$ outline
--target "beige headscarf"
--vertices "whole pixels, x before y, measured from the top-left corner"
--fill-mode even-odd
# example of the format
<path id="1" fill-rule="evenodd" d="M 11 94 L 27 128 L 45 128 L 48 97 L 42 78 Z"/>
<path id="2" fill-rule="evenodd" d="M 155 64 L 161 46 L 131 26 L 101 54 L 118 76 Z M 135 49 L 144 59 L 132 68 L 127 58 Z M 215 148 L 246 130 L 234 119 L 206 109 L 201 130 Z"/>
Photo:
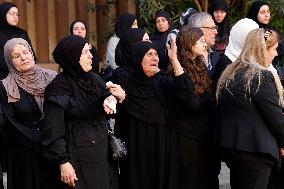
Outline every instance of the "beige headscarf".
<path id="1" fill-rule="evenodd" d="M 55 77 L 57 73 L 53 71 L 41 68 L 36 65 L 31 69 L 26 72 L 21 72 L 15 69 L 14 65 L 11 58 L 11 54 L 14 48 L 17 44 L 21 44 L 28 48 L 32 54 L 31 48 L 27 41 L 21 38 L 14 38 L 8 41 L 7 41 L 4 47 L 4 56 L 9 70 L 9 74 L 6 78 L 2 80 L 5 89 L 6 89 L 8 100 L 8 102 L 17 102 L 20 98 L 19 87 L 28 93 L 33 95 L 38 105 L 40 110 L 43 111 L 43 107 L 44 93 L 45 88 Z"/>

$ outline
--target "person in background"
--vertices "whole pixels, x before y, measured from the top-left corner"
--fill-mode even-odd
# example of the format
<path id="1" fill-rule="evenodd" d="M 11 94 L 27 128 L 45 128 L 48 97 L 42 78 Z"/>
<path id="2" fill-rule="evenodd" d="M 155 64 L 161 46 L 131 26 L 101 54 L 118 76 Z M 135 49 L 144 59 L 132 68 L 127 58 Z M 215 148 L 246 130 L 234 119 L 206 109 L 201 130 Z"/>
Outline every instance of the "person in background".
<path id="1" fill-rule="evenodd" d="M 204 57 L 204 62 L 208 70 L 209 76 L 211 79 L 214 72 L 216 64 L 217 64 L 219 57 L 218 53 L 214 50 L 215 49 L 210 48 L 214 46 L 217 33 L 217 27 L 214 22 L 211 15 L 205 12 L 200 12 L 202 13 L 197 13 L 192 15 L 188 20 L 188 26 L 191 27 L 197 27 L 201 29 L 203 31 L 205 40 L 207 45 L 206 49 L 203 55 Z"/>
<path id="2" fill-rule="evenodd" d="M 116 49 L 116 53 L 115 55 L 117 64 L 119 67 L 115 70 L 114 70 L 112 78 L 112 82 L 116 83 L 121 79 L 125 77 L 127 77 L 133 72 L 130 58 L 131 56 L 131 49 L 133 44 L 140 41 L 149 41 L 149 36 L 147 32 L 143 29 L 139 28 L 131 28 L 130 30 L 126 32 L 119 42 Z"/>
<path id="3" fill-rule="evenodd" d="M 22 29 L 17 26 L 19 18 L 19 11 L 15 4 L 9 2 L 5 2 L 0 5 L 0 79 L 2 79 L 6 78 L 9 73 L 9 70 L 5 61 L 4 54 L 4 47 L 7 41 L 13 38 L 22 38 L 26 40 L 29 44 L 30 45 L 34 55 L 35 55 L 34 50 L 33 50 L 31 41 L 26 31 Z M 35 59 L 36 61 L 36 56 Z"/>
<path id="4" fill-rule="evenodd" d="M 155 31 L 153 35 L 149 37 L 151 38 L 150 39 L 156 47 L 158 52 L 159 58 L 159 68 L 164 71 L 167 71 L 169 63 L 169 60 L 166 47 L 167 41 L 167 37 L 169 33 L 172 29 L 172 21 L 171 21 L 169 13 L 165 12 L 161 12 L 157 13 L 154 20 L 155 22 Z"/>
<path id="5" fill-rule="evenodd" d="M 121 37 L 131 28 L 138 28 L 137 21 L 136 17 L 133 15 L 129 13 L 125 13 L 125 14 L 119 16 L 115 24 L 115 33 L 109 40 L 107 45 L 106 54 L 106 66 L 109 66 L 114 70 L 118 67 L 115 60 L 115 50 L 118 43 Z"/>
<path id="6" fill-rule="evenodd" d="M 167 41 L 166 44 L 170 44 L 170 36 L 172 36 L 175 41 L 177 35 L 179 31 L 183 26 L 187 25 L 188 21 L 188 18 L 194 14 L 198 13 L 197 12 L 194 8 L 189 8 L 187 9 L 185 10 L 187 11 L 182 12 L 181 17 L 180 15 L 179 23 L 177 28 L 172 30 L 168 35 L 167 37 Z"/>
<path id="7" fill-rule="evenodd" d="M 249 189 L 253 188 L 262 189 L 267 189 L 268 183 L 272 168 L 280 159 L 280 153 L 283 157 L 284 137 L 284 116 L 282 110 L 284 106 L 283 95 L 283 89 L 278 75 L 267 69 L 276 55 L 277 57 L 278 35 L 275 31 L 258 28 L 248 32 L 244 46 L 241 53 L 234 63 L 230 64 L 223 72 L 218 82 L 216 95 L 218 104 L 217 109 L 215 137 L 215 143 L 222 149 L 224 159 L 230 169 L 230 183 L 232 188 L 237 189 Z"/>
<path id="8" fill-rule="evenodd" d="M 259 26 L 259 28 L 270 29 L 277 31 L 277 27 L 276 29 L 272 27 L 269 23 L 271 18 L 271 14 L 269 5 L 267 2 L 263 1 L 257 1 L 253 2 L 249 9 L 247 14 L 247 18 L 249 18 L 255 21 Z M 280 62 L 281 59 L 283 59 L 284 53 L 284 41 L 280 34 L 278 33 L 280 37 L 279 44 L 277 49 L 278 53 L 278 55 L 273 61 L 273 65 L 272 63 L 269 67 L 270 70 L 278 73 L 282 83 L 283 86 L 284 82 L 284 73 L 283 62 Z"/>
<path id="9" fill-rule="evenodd" d="M 217 32 L 218 32 L 216 36 L 214 47 L 214 48 L 219 54 L 223 54 L 229 41 L 229 33 L 231 28 L 230 26 L 228 5 L 226 1 L 224 0 L 216 0 L 210 5 L 209 9 L 209 13 L 212 17 L 217 27 L 218 27 Z"/>
<path id="10" fill-rule="evenodd" d="M 71 35 L 62 39 L 53 51 L 53 55 L 55 62 L 59 64 L 63 70 L 47 87 L 45 93 L 45 105 L 44 110 L 45 114 L 44 127 L 45 135 L 42 143 L 45 147 L 44 155 L 58 167 L 59 177 L 56 179 L 62 181 L 62 187 L 58 188 L 97 189 L 110 189 L 112 186 L 112 168 L 110 159 L 107 129 L 105 128 L 106 118 L 106 114 L 113 114 L 115 109 L 110 108 L 109 104 L 116 106 L 117 100 L 111 93 L 106 91 L 106 85 L 97 74 L 91 72 L 92 68 L 92 55 L 90 51 L 91 46 L 86 39 L 76 35 Z"/>
<path id="11" fill-rule="evenodd" d="M 4 47 L 4 55 L 9 71 L 8 76 L 0 82 L 0 102 L 2 114 L 0 116 L 0 129 L 6 138 L 5 145 L 9 147 L 6 148 L 7 184 L 8 189 L 51 189 L 56 188 L 56 182 L 52 182 L 52 176 L 51 171 L 54 167 L 44 158 L 41 144 L 43 128 L 43 114 L 44 92 L 46 87 L 56 75 L 56 72 L 41 68 L 35 64 L 34 56 L 31 47 L 27 41 L 21 38 L 14 38 L 7 41 Z"/>
<path id="12" fill-rule="evenodd" d="M 73 35 L 77 35 L 83 37 L 84 39 L 88 39 L 88 32 L 87 28 L 86 23 L 81 20 L 77 19 L 73 21 L 70 26 L 70 34 Z M 95 73 L 99 74 L 99 59 L 98 54 L 96 49 L 92 44 L 92 49 L 90 50 L 92 54 L 93 58 L 92 61 L 93 61 L 92 66 L 93 67 L 92 69 Z"/>
<path id="13" fill-rule="evenodd" d="M 259 27 L 257 23 L 251 19 L 246 18 L 239 20 L 232 28 L 230 32 L 228 47 L 227 45 L 225 52 L 225 53 L 221 55 L 219 60 L 215 67 L 215 70 L 213 74 L 213 78 L 212 79 L 214 84 L 213 84 L 215 89 L 216 88 L 218 80 L 223 72 L 227 66 L 236 60 L 240 54 L 243 48 L 247 35 L 250 31 Z"/>

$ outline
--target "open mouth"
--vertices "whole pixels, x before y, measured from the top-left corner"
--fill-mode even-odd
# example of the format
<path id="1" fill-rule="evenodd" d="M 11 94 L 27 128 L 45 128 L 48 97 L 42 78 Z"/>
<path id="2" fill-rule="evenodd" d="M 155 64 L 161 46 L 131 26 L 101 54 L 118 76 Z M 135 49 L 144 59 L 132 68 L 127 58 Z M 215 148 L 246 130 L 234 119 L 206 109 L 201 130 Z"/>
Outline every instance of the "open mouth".
<path id="1" fill-rule="evenodd" d="M 150 66 L 158 67 L 157 66 L 157 64 L 155 63 L 151 63 Z"/>

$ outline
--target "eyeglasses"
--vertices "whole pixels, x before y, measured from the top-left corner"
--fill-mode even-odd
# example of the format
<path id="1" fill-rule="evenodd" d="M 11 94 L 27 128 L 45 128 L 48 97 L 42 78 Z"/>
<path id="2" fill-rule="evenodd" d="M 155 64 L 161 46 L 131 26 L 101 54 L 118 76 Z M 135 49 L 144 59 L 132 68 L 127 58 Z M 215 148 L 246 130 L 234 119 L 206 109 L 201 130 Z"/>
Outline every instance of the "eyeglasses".
<path id="1" fill-rule="evenodd" d="M 204 38 L 203 37 L 201 38 L 197 41 L 196 40 L 196 44 L 206 45 L 206 42 Z"/>
<path id="2" fill-rule="evenodd" d="M 11 16 L 19 16 L 19 12 L 9 12 L 7 13 Z"/>
<path id="3" fill-rule="evenodd" d="M 206 27 L 204 26 L 199 28 L 204 28 L 208 29 L 212 31 L 214 30 L 218 30 L 218 26 Z"/>
<path id="4" fill-rule="evenodd" d="M 271 33 L 273 32 L 269 29 L 265 29 L 264 37 L 265 41 L 266 41 L 270 33 Z"/>

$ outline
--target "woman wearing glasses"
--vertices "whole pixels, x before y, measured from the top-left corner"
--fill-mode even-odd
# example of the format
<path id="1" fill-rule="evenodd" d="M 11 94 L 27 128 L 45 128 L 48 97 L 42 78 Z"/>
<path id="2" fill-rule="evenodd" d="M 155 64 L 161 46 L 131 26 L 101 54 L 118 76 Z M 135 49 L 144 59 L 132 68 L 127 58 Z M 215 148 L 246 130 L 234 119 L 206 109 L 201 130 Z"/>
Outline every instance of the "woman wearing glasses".
<path id="1" fill-rule="evenodd" d="M 6 42 L 4 49 L 4 55 L 9 71 L 8 76 L 0 82 L 0 103 L 1 107 L 0 120 L 0 131 L 6 138 L 4 146 L 8 146 L 6 150 L 7 168 L 7 183 L 8 189 L 48 189 L 56 187 L 51 185 L 55 183 L 50 181 L 49 172 L 52 168 L 46 159 L 43 157 L 41 145 L 41 136 L 43 124 L 43 111 L 44 93 L 46 85 L 55 77 L 56 72 L 38 67 L 35 63 L 33 53 L 30 46 L 26 40 L 19 38 L 14 38 Z"/>
<path id="2" fill-rule="evenodd" d="M 19 16 L 19 11 L 15 4 L 9 2 L 5 2 L 0 5 L 0 79 L 5 79 L 9 72 L 3 53 L 4 46 L 7 41 L 13 38 L 21 38 L 26 40 L 32 48 L 32 45 L 29 37 L 26 31 L 18 27 L 17 27 Z M 33 49 L 32 50 L 34 53 Z"/>
<path id="3" fill-rule="evenodd" d="M 278 36 L 276 32 L 259 28 L 253 30 L 248 34 L 242 51 L 238 58 L 224 70 L 218 82 L 217 89 L 218 111 L 216 117 L 215 141 L 221 148 L 224 153 L 225 161 L 230 168 L 230 182 L 232 188 L 239 189 L 249 189 L 253 188 L 262 189 L 266 189 L 271 172 L 272 167 L 279 161 L 281 153 L 283 157 L 284 137 L 284 117 L 282 112 L 283 106 L 283 89 L 279 77 L 275 72 L 271 72 L 268 68 L 277 54 Z"/>

